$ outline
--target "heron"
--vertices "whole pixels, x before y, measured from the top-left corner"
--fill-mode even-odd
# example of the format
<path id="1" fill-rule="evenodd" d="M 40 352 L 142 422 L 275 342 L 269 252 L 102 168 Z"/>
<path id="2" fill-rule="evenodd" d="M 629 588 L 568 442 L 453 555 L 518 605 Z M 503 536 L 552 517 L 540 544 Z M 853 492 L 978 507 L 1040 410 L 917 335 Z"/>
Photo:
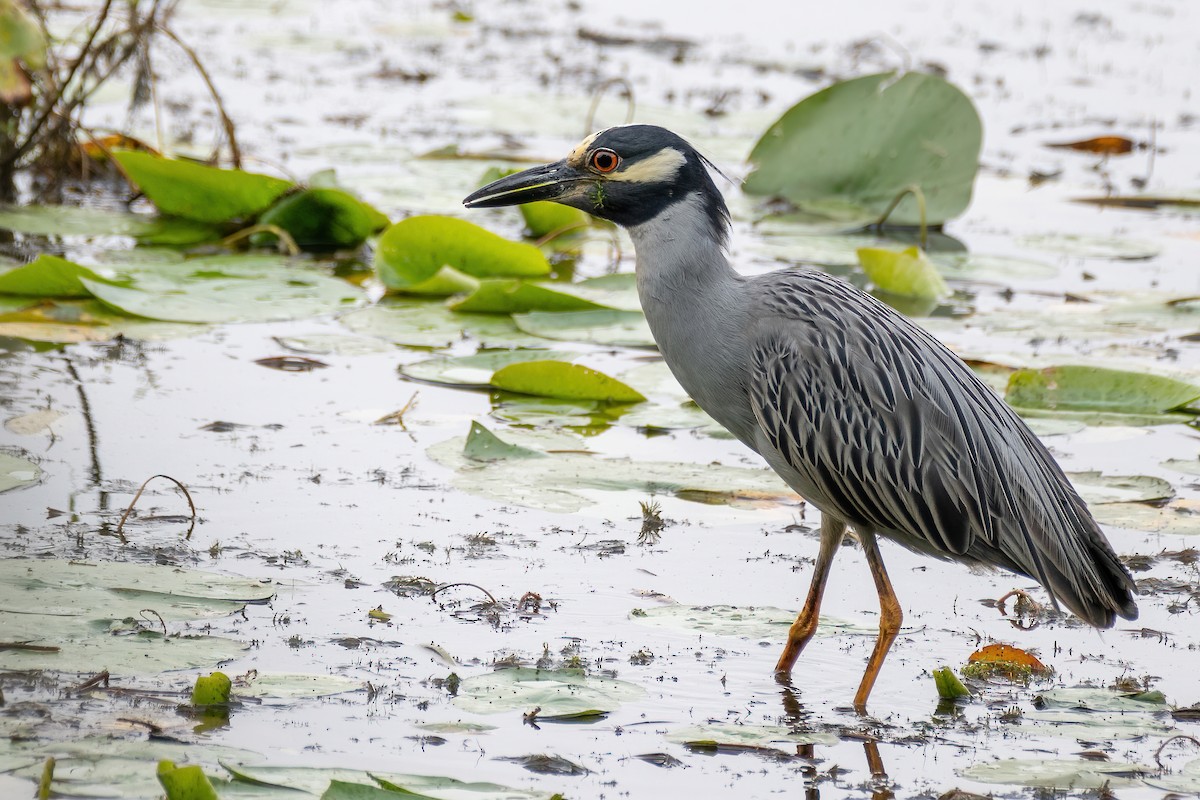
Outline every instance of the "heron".
<path id="1" fill-rule="evenodd" d="M 580 209 L 625 228 L 634 242 L 636 282 L 641 305 L 661 355 L 677 380 L 701 408 L 766 461 L 792 489 L 821 512 L 819 547 L 807 596 L 776 665 L 775 675 L 785 682 L 816 628 L 832 562 L 849 527 L 856 533 L 880 599 L 879 633 L 853 701 L 861 715 L 904 617 L 878 548 L 878 536 L 933 558 L 1001 568 L 1039 582 L 1056 610 L 1063 606 L 1096 628 L 1112 628 L 1116 617 L 1136 619 L 1135 583 L 1051 453 L 1016 413 L 954 353 L 919 325 L 848 282 L 802 265 L 755 276 L 741 275 L 729 261 L 730 213 L 712 176 L 715 166 L 679 135 L 656 125 L 634 124 L 604 129 L 585 138 L 564 159 L 507 176 L 472 193 L 462 202 L 471 210 L 548 200 Z"/>

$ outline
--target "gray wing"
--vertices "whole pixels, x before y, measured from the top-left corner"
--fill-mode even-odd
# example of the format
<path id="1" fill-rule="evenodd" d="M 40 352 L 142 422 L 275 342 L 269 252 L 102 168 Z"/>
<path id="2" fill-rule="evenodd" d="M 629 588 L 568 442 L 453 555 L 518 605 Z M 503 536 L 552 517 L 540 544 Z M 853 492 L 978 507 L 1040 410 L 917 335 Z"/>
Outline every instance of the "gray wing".
<path id="1" fill-rule="evenodd" d="M 1055 599 L 1095 625 L 1111 626 L 1114 615 L 1136 616 L 1131 579 L 1051 455 L 1014 412 L 957 357 L 918 326 L 854 287 L 819 272 L 796 271 L 772 275 L 759 282 L 762 307 L 752 313 L 749 395 L 763 435 L 764 455 L 800 493 L 822 510 L 855 525 L 865 525 L 912 548 L 939 556 L 1000 566 L 1036 578 Z"/>

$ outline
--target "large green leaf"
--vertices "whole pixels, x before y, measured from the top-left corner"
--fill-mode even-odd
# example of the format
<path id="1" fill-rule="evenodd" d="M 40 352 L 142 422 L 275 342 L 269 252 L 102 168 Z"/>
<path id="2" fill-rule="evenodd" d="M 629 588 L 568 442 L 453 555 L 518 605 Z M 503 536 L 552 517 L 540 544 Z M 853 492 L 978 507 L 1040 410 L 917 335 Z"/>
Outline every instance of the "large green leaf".
<path id="1" fill-rule="evenodd" d="M 490 382 L 494 388 L 525 394 L 568 400 L 594 400 L 621 403 L 633 403 L 645 401 L 645 396 L 626 384 L 603 373 L 585 366 L 554 360 L 540 360 L 512 364 L 495 371 Z"/>
<path id="2" fill-rule="evenodd" d="M 542 252 L 530 244 L 509 241 L 465 220 L 431 215 L 410 217 L 391 226 L 380 236 L 375 259 L 375 266 L 381 280 L 389 289 L 406 290 L 433 278 L 445 265 L 474 277 L 535 277 L 549 274 L 550 266 Z"/>
<path id="3" fill-rule="evenodd" d="M 1012 405 L 1019 408 L 1079 411 L 1094 411 L 1156 415 L 1186 406 L 1200 397 L 1200 387 L 1175 379 L 1157 375 L 1097 367 L 1068 365 L 1040 369 L 1023 369 L 1015 371 L 1009 378 L 1005 398 Z"/>
<path id="4" fill-rule="evenodd" d="M 147 153 L 132 151 L 115 151 L 113 156 L 128 176 L 161 212 L 204 222 L 221 222 L 258 215 L 294 186 L 291 182 L 270 176 L 233 169 L 221 169 L 190 161 L 170 159 Z"/>
<path id="5" fill-rule="evenodd" d="M 400 370 L 404 376 L 417 380 L 459 387 L 480 389 L 490 387 L 492 378 L 496 371 L 512 364 L 530 361 L 553 360 L 563 361 L 575 358 L 577 354 L 550 350 L 538 350 L 519 349 L 515 350 L 480 353 L 470 356 L 440 356 L 411 364 L 401 365 Z"/>
<path id="6" fill-rule="evenodd" d="M 950 294 L 949 289 L 935 266 L 921 249 L 915 246 L 899 251 L 883 248 L 859 248 L 857 254 L 867 276 L 878 289 L 895 296 L 927 300 L 938 300 Z"/>
<path id="7" fill-rule="evenodd" d="M 982 141 L 982 125 L 972 102 L 962 91 L 939 77 L 917 73 L 885 73 L 839 82 L 801 101 L 766 131 L 749 156 L 754 169 L 743 184 L 747 194 L 780 196 L 806 209 L 819 210 L 823 207 L 856 208 L 878 215 L 906 188 L 917 185 L 925 195 L 927 222 L 937 225 L 962 213 L 969 204 Z M 915 224 L 920 221 L 917 203 L 911 196 L 901 201 L 890 218 L 894 223 Z"/>
<path id="8" fill-rule="evenodd" d="M 388 225 L 389 219 L 373 207 L 345 191 L 335 188 L 313 188 L 284 197 L 259 218 L 260 224 L 277 226 L 288 232 L 299 247 L 308 250 L 326 250 L 358 247 L 370 236 Z"/>
<path id="9" fill-rule="evenodd" d="M 516 279 L 485 280 L 467 297 L 450 306 L 457 311 L 512 314 L 535 311 L 564 312 L 609 309 L 640 312 L 640 302 L 637 295 L 635 276 L 631 273 L 621 273 L 588 279 L 577 283 L 553 282 L 532 283 Z"/>
<path id="10" fill-rule="evenodd" d="M 532 335 L 552 340 L 586 342 L 598 344 L 644 347 L 655 347 L 655 342 L 644 315 L 637 311 L 606 309 L 558 312 L 540 311 L 513 315 L 512 320 L 520 330 Z"/>
<path id="11" fill-rule="evenodd" d="M 0 274 L 0 293 L 36 297 L 62 297 L 75 298 L 92 296 L 80 279 L 100 280 L 99 276 L 91 270 L 68 260 L 48 254 L 41 254 L 34 261 Z"/>
<path id="12" fill-rule="evenodd" d="M 482 348 L 540 347 L 548 344 L 540 337 L 522 332 L 510 317 L 492 314 L 457 313 L 447 308 L 442 302 L 404 298 L 386 298 L 379 304 L 353 311 L 340 317 L 340 322 L 348 328 L 358 333 L 381 338 L 396 344 L 413 347 L 443 348 L 471 339 Z"/>
<path id="13" fill-rule="evenodd" d="M 175 244 L 189 244 L 215 238 L 219 232 L 213 225 L 176 217 L 160 217 L 101 208 L 55 205 L 30 205 L 26 206 L 0 206 L 0 229 L 43 236 L 67 237 L 130 236 L 144 243 Z"/>

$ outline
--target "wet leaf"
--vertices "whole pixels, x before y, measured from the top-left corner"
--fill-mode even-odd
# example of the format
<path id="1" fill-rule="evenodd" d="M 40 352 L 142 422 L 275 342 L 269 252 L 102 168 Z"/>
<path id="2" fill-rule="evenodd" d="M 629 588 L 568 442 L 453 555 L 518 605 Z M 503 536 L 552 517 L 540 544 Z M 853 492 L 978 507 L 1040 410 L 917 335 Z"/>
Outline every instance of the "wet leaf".
<path id="1" fill-rule="evenodd" d="M 277 226 L 288 232 L 299 247 L 306 250 L 326 250 L 357 248 L 371 235 L 385 228 L 389 223 L 388 218 L 373 207 L 345 191 L 337 188 L 310 188 L 283 198 L 260 216 L 259 224 Z M 256 237 L 273 238 L 270 233 L 256 234 L 255 244 L 259 243 Z"/>
<path id="2" fill-rule="evenodd" d="M 494 388 L 525 394 L 568 400 L 593 400 L 616 403 L 635 403 L 645 401 L 644 395 L 620 381 L 596 370 L 581 365 L 555 360 L 539 360 L 511 364 L 496 371 L 492 376 L 490 383 Z"/>
<path id="3" fill-rule="evenodd" d="M 609 712 L 617 710 L 622 703 L 640 699 L 645 693 L 641 687 L 624 681 L 587 675 L 583 671 L 570 669 L 542 670 L 521 667 L 500 669 L 493 672 L 464 679 L 452 701 L 455 706 L 474 713 L 493 713 L 518 710 L 525 711 L 541 706 L 540 718 L 595 710 Z"/>
<path id="4" fill-rule="evenodd" d="M 550 266 L 540 249 L 526 243 L 512 242 L 464 220 L 439 216 L 415 216 L 400 221 L 386 229 L 379 239 L 375 259 L 375 267 L 382 282 L 390 289 L 403 291 L 431 279 L 446 265 L 475 278 L 509 277 L 539 277 L 549 274 Z"/>
<path id="5" fill-rule="evenodd" d="M 970 99 L 957 88 L 937 76 L 917 73 L 884 73 L 839 82 L 801 101 L 768 129 L 748 157 L 754 168 L 743 185 L 747 194 L 783 197 L 804 209 L 819 211 L 823 205 L 856 208 L 879 216 L 906 187 L 918 185 L 926 197 L 928 224 L 938 224 L 961 214 L 969 204 L 982 140 L 981 121 Z M 910 196 L 901 201 L 890 218 L 896 224 L 916 224 L 921 220 L 915 200 Z"/>
<path id="6" fill-rule="evenodd" d="M 168 800 L 219 800 L 217 792 L 200 766 L 194 765 L 178 767 L 172 762 L 164 760 L 158 764 L 157 777 L 165 792 Z"/>
<path id="7" fill-rule="evenodd" d="M 190 161 L 165 158 L 154 154 L 127 150 L 114 152 L 113 156 L 130 179 L 155 205 L 162 213 L 210 223 L 252 217 L 260 213 L 293 187 L 291 182 L 265 175 L 232 169 L 221 169 Z"/>
<path id="8" fill-rule="evenodd" d="M 964 670 L 964 674 L 973 677 L 1000 677 L 1013 681 L 1023 682 L 1032 677 L 1042 677 L 1050 675 L 1053 671 L 1047 667 L 1035 656 L 1028 652 L 1010 645 L 995 643 L 984 646 L 968 656 L 968 667 Z"/>
<path id="9" fill-rule="evenodd" d="M 959 772 L 964 777 L 985 783 L 1010 784 L 1074 790 L 1097 789 L 1107 785 L 1113 788 L 1130 785 L 1138 778 L 1155 772 L 1152 768 L 1132 763 L 1108 762 L 1062 759 L 1003 759 L 975 765 Z"/>
<path id="10" fill-rule="evenodd" d="M 1108 237 L 1066 234 L 1043 234 L 1021 237 L 1019 243 L 1032 248 L 1082 258 L 1117 260 L 1145 260 L 1157 257 L 1162 250 L 1159 246 L 1151 242 Z"/>
<path id="11" fill-rule="evenodd" d="M 1166 709 L 1166 698 L 1160 693 L 1139 693 L 1123 692 L 1111 689 L 1089 688 L 1058 688 L 1040 692 L 1035 700 L 1035 704 L 1040 708 L 1058 708 L 1100 711 L 1146 713 L 1155 713 Z"/>
<path id="12" fill-rule="evenodd" d="M 763 748 L 779 750 L 794 754 L 796 746 L 813 744 L 828 745 L 836 744 L 838 740 L 834 734 L 819 732 L 796 732 L 791 729 L 779 726 L 722 724 L 718 722 L 669 730 L 664 736 L 666 740 L 698 748 L 710 748 L 717 749 L 723 746 L 742 748 Z"/>
<path id="13" fill-rule="evenodd" d="M 192 704 L 196 706 L 215 705 L 227 705 L 230 701 L 232 682 L 228 676 L 218 671 L 205 676 L 198 676 L 195 681 L 191 697 Z"/>
<path id="14" fill-rule="evenodd" d="M 876 287 L 883 291 L 896 296 L 932 300 L 940 299 L 949 295 L 950 290 L 934 265 L 920 248 L 914 246 L 901 251 L 878 248 L 863 248 L 856 250 L 859 260 L 867 276 Z"/>
<path id="15" fill-rule="evenodd" d="M 267 321 L 293 319 L 333 312 L 361 303 L 365 297 L 362 290 L 342 280 L 302 266 L 302 262 L 277 256 L 241 255 L 192 259 L 181 265 L 140 265 L 125 272 L 129 279 L 128 285 L 116 285 L 82 278 L 84 285 L 102 302 L 125 313 L 156 320 L 198 323 Z"/>
<path id="16" fill-rule="evenodd" d="M 544 457 L 544 453 L 505 442 L 485 427 L 477 422 L 473 421 L 463 449 L 463 455 L 472 461 L 487 462 L 507 459 L 536 458 Z"/>
<path id="17" fill-rule="evenodd" d="M 393 350 L 390 344 L 379 339 L 339 334 L 329 334 L 317 333 L 303 336 L 280 336 L 274 338 L 281 346 L 296 352 L 317 355 L 359 356 L 389 352 Z"/>
<path id="18" fill-rule="evenodd" d="M 590 774 L 590 770 L 563 757 L 551 754 L 529 754 L 531 755 L 508 757 L 498 757 L 497 760 L 510 762 L 518 764 L 527 770 L 538 774 L 568 776 L 578 776 Z"/>
<path id="19" fill-rule="evenodd" d="M 1078 141 L 1055 143 L 1048 142 L 1044 145 L 1049 148 L 1066 149 L 1106 156 L 1115 155 L 1123 155 L 1132 152 L 1135 146 L 1134 142 L 1126 137 L 1113 135 L 1106 135 Z"/>
<path id="20" fill-rule="evenodd" d="M 466 341 L 474 341 L 482 348 L 545 347 L 545 339 L 521 332 L 510 317 L 491 314 L 471 314 L 451 311 L 441 302 L 389 297 L 379 304 L 342 315 L 339 319 L 342 324 L 355 332 L 381 338 L 393 343 L 413 347 L 444 348 Z"/>
<path id="21" fill-rule="evenodd" d="M 330 782 L 328 787 L 321 795 L 321 800 L 394 800 L 398 797 L 404 797 L 413 800 L 438 800 L 427 795 L 407 791 L 397 792 L 389 789 L 358 783 L 343 782 L 335 779 Z"/>
<path id="22" fill-rule="evenodd" d="M 947 700 L 956 700 L 970 697 L 970 693 L 949 667 L 934 670 L 933 675 L 939 698 Z"/>
<path id="23" fill-rule="evenodd" d="M 238 698 L 249 697 L 284 699 L 325 697 L 363 690 L 364 685 L 362 681 L 333 674 L 277 673 L 255 671 L 246 676 L 240 676 L 234 680 L 234 689 Z"/>
<path id="24" fill-rule="evenodd" d="M 195 324 L 169 323 L 133 317 L 112 310 L 95 299 L 43 301 L 35 306 L 0 317 L 0 336 L 10 336 L 38 342 L 69 343 L 89 341 L 108 341 L 120 335 L 137 340 L 157 340 L 190 336 L 205 329 Z"/>
<path id="25" fill-rule="evenodd" d="M 489 352 L 468 356 L 457 357 L 443 356 L 400 366 L 401 374 L 417 380 L 446 385 L 478 389 L 489 388 L 495 372 L 509 365 L 530 361 L 553 360 L 565 361 L 576 358 L 578 354 L 549 350 L 517 349 L 519 350 Z"/>
<path id="26" fill-rule="evenodd" d="M 1059 366 L 1039 370 L 1027 369 L 1016 370 L 1009 378 L 1005 398 L 1010 405 L 1019 408 L 1077 411 L 1095 411 L 1154 415 L 1180 408 L 1200 398 L 1200 387 L 1164 376 L 1087 366 Z"/>
<path id="27" fill-rule="evenodd" d="M 485 313 L 566 312 L 607 309 L 618 309 L 628 311 L 641 311 L 636 291 L 635 279 L 630 273 L 590 279 L 576 283 L 550 282 L 533 283 L 514 279 L 503 280 L 497 279 L 482 281 L 470 295 L 450 305 L 455 311 Z"/>
<path id="28" fill-rule="evenodd" d="M 1164 507 L 1158 508 L 1139 503 L 1116 503 L 1096 506 L 1091 509 L 1094 516 L 1100 524 L 1142 531 L 1183 535 L 1200 535 L 1200 504 L 1193 500 L 1177 500 Z"/>
<path id="29" fill-rule="evenodd" d="M 736 606 L 720 604 L 697 606 L 673 603 L 666 605 L 643 609 L 631 617 L 642 624 L 701 633 L 707 635 L 717 635 L 774 641 L 786 641 L 789 627 L 796 621 L 797 612 L 768 606 Z M 821 615 L 815 636 L 859 635 L 873 636 L 878 634 L 878 624 L 859 624 Z"/>
<path id="30" fill-rule="evenodd" d="M 1200 197 L 1145 195 L 1128 195 L 1124 196 L 1107 196 L 1074 198 L 1075 202 L 1105 207 L 1171 211 L 1193 215 L 1200 212 Z"/>
<path id="31" fill-rule="evenodd" d="M 0 274 L 0 294 L 6 294 L 36 297 L 64 297 L 71 298 L 90 297 L 91 293 L 79 279 L 101 280 L 100 276 L 88 268 L 62 258 L 47 254 L 41 254 L 33 261 Z"/>
<path id="32" fill-rule="evenodd" d="M 552 340 L 638 347 L 655 347 L 655 341 L 644 316 L 641 312 L 610 309 L 559 312 L 539 311 L 513 315 L 512 320 L 520 330 L 532 335 Z"/>
<path id="33" fill-rule="evenodd" d="M 1081 497 L 1090 505 L 1121 503 L 1143 503 L 1160 501 L 1173 497 L 1175 493 L 1174 489 L 1168 481 L 1153 476 L 1137 475 L 1106 475 L 1098 471 L 1066 473 Z"/>
<path id="34" fill-rule="evenodd" d="M 42 469 L 35 463 L 15 452 L 0 450 L 0 493 L 35 485 L 40 482 L 43 474 Z"/>

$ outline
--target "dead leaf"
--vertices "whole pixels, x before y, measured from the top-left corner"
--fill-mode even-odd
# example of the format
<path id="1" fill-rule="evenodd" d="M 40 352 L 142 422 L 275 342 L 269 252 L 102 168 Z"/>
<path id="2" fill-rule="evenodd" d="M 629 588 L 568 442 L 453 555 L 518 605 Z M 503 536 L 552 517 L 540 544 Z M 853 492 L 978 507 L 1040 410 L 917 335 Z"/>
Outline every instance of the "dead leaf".
<path id="1" fill-rule="evenodd" d="M 1106 156 L 1128 154 L 1136 147 L 1135 143 L 1126 137 L 1110 135 L 1072 142 L 1058 143 L 1044 143 L 1047 148 L 1066 149 Z"/>

